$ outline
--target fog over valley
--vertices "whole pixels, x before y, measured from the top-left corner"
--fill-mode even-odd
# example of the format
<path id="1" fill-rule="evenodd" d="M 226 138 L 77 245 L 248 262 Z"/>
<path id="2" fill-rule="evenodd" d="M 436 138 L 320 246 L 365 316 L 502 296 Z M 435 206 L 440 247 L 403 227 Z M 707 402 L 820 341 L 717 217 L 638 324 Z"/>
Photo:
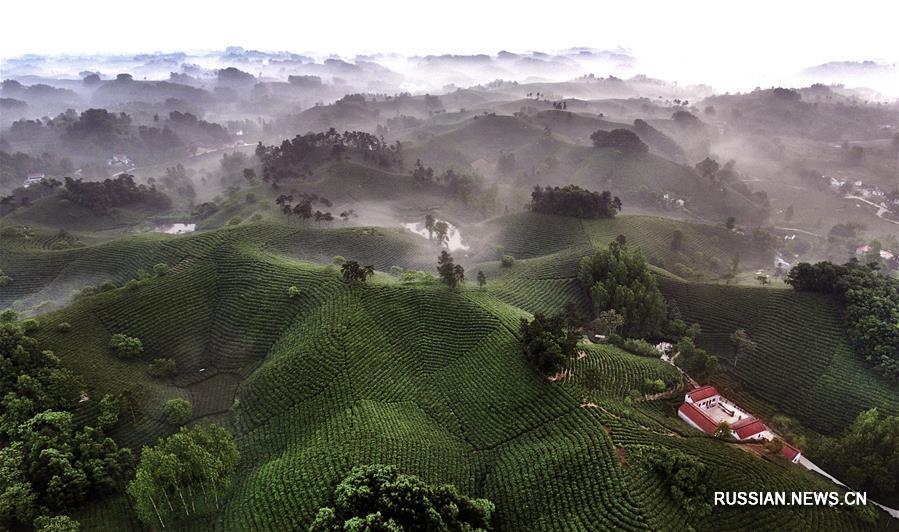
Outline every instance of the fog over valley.
<path id="1" fill-rule="evenodd" d="M 512 5 L 464 0 L 440 6 L 418 2 L 228 5 L 206 1 L 127 4 L 90 0 L 6 5 L 0 55 L 0 530 L 47 532 L 172 530 L 449 531 L 661 530 L 899 530 L 899 49 L 895 45 L 895 7 L 866 0 L 843 6 L 765 0 L 741 6 L 698 0 L 681 3 Z"/>

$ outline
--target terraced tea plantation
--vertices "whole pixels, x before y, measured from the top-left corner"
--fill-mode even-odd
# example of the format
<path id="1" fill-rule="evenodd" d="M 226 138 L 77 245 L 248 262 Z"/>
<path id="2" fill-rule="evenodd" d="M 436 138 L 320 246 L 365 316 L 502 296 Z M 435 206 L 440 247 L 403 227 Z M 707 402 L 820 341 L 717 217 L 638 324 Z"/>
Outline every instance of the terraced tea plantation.
<path id="1" fill-rule="evenodd" d="M 861 411 L 874 407 L 894 415 L 899 411 L 899 394 L 878 378 L 852 354 L 845 340 L 838 309 L 830 298 L 818 294 L 798 293 L 788 289 L 767 289 L 688 283 L 661 278 L 661 286 L 666 297 L 675 301 L 687 322 L 698 322 L 703 329 L 697 343 L 725 360 L 726 369 L 758 397 L 817 431 L 835 433 L 847 427 Z M 729 335 L 739 328 L 745 329 L 758 347 L 735 361 Z"/>
<path id="2" fill-rule="evenodd" d="M 470 282 L 456 292 L 437 282 L 404 283 L 381 272 L 364 284 L 346 284 L 329 258 L 337 254 L 385 269 L 394 265 L 425 268 L 429 243 L 395 229 L 358 227 L 334 229 L 253 224 L 178 237 L 137 236 L 65 251 L 51 251 L 23 245 L 5 247 L 0 265 L 15 281 L 3 291 L 3 304 L 65 295 L 72 287 L 112 280 L 116 285 L 41 316 L 38 337 L 86 380 L 89 398 L 78 410 L 82 421 L 94 418 L 101 394 L 129 392 L 139 397 L 140 408 L 114 431 L 117 440 L 136 449 L 174 430 L 161 419 L 162 404 L 178 396 L 193 402 L 193 421 L 224 421 L 236 436 L 241 458 L 235 483 L 219 512 L 187 520 L 182 527 L 195 530 L 298 530 L 307 528 L 319 508 L 328 504 L 336 484 L 357 464 L 391 464 L 430 483 L 451 483 L 468 496 L 488 498 L 496 504 L 495 530 L 618 530 L 827 529 L 866 530 L 873 524 L 845 508 L 784 508 L 718 507 L 706 515 L 689 514 L 672 496 L 667 481 L 639 457 L 645 448 L 676 450 L 706 463 L 716 490 L 828 490 L 824 482 L 776 457 L 751 453 L 688 428 L 668 411 L 663 399 L 646 402 L 639 391 L 646 381 L 658 380 L 677 398 L 683 386 L 679 373 L 670 365 L 609 346 L 582 345 L 559 379 L 546 379 L 526 363 L 518 345 L 519 320 L 534 311 L 556 311 L 570 301 L 588 306 L 574 279 L 573 263 L 627 225 L 607 227 L 574 221 L 562 239 L 534 236 L 510 223 L 505 233 L 506 249 L 521 258 L 507 268 L 483 254 L 467 271 L 485 270 L 490 276 L 485 290 Z M 809 302 L 799 316 L 786 292 L 735 292 L 771 315 L 750 331 L 765 348 L 786 341 L 773 333 L 776 320 L 815 321 L 832 333 L 828 345 L 839 345 L 834 318 Z M 666 293 L 676 298 L 684 314 L 708 322 L 708 344 L 714 348 L 728 328 L 754 318 L 726 305 L 703 311 L 714 296 L 701 290 L 696 295 L 675 283 L 665 284 Z M 137 530 L 138 524 L 124 495 L 72 512 L 84 530 Z M 835 383 L 845 367 L 821 361 L 812 365 L 819 378 L 807 378 L 805 408 L 821 399 L 828 374 Z M 139 338 L 145 349 L 138 359 L 122 360 L 109 353 L 109 339 L 116 332 Z M 740 376 L 758 379 L 759 393 L 775 402 L 779 383 L 764 386 L 765 352 L 756 360 L 740 361 Z M 175 359 L 177 376 L 162 379 L 150 377 L 146 363 L 161 356 Z M 631 240 L 662 249 L 665 244 L 640 225 Z M 162 262 L 168 269 L 128 282 Z M 791 340 L 795 350 L 810 339 L 801 335 Z M 836 411 L 826 417 L 838 424 L 844 414 Z M 875 526 L 894 526 L 882 515 Z M 696 244 L 716 249 L 713 239 Z M 62 321 L 72 324 L 68 332 L 59 331 Z"/>

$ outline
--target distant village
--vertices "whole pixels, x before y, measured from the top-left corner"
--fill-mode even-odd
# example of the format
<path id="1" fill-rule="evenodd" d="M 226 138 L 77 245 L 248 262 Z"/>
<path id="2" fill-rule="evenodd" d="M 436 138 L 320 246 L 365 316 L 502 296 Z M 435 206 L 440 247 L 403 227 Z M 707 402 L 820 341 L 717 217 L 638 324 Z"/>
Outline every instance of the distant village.
<path id="1" fill-rule="evenodd" d="M 861 179 L 843 178 L 825 175 L 820 178 L 824 180 L 831 191 L 848 199 L 859 199 L 877 208 L 877 216 L 892 220 L 899 221 L 899 194 L 891 194 L 883 190 L 879 186 L 864 183 Z"/>

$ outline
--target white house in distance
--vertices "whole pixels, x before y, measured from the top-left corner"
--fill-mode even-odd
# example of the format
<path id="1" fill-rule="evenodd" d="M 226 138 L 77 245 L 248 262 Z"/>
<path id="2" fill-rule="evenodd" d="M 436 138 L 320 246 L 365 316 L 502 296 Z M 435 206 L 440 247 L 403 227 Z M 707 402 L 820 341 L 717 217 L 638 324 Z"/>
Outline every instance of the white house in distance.
<path id="1" fill-rule="evenodd" d="M 32 185 L 39 184 L 46 177 L 44 173 L 29 173 L 26 177 L 23 182 L 23 187 L 26 188 L 30 187 Z"/>
<path id="2" fill-rule="evenodd" d="M 723 422 L 727 422 L 730 427 L 731 436 L 736 440 L 742 442 L 756 442 L 772 440 L 775 436 L 764 423 L 721 396 L 715 387 L 707 385 L 689 391 L 685 396 L 684 402 L 678 410 L 678 416 L 689 425 L 710 435 L 714 435 L 719 425 Z M 794 464 L 802 457 L 800 450 L 784 442 L 783 455 Z"/>

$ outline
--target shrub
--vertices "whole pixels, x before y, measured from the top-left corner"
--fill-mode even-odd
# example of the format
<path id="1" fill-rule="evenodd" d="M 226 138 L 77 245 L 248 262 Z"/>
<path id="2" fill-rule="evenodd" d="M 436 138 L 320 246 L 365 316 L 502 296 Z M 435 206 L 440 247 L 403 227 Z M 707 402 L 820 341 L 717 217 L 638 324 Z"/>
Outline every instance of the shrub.
<path id="1" fill-rule="evenodd" d="M 57 325 L 57 331 L 61 333 L 66 333 L 70 331 L 71 329 L 71 324 L 68 322 L 62 322 Z"/>
<path id="2" fill-rule="evenodd" d="M 107 281 L 103 283 L 97 288 L 98 293 L 99 292 L 105 292 L 114 290 L 118 287 L 117 286 L 113 281 Z"/>
<path id="3" fill-rule="evenodd" d="M 666 384 L 663 380 L 659 379 L 655 379 L 645 378 L 642 388 L 643 393 L 648 394 L 653 394 L 663 392 L 668 389 Z"/>
<path id="4" fill-rule="evenodd" d="M 687 514 L 701 516 L 710 512 L 711 489 L 709 485 L 711 471 L 708 466 L 695 457 L 682 452 L 669 449 L 651 449 L 642 447 L 631 453 L 640 457 L 653 470 L 661 476 L 667 485 L 671 496 Z"/>
<path id="5" fill-rule="evenodd" d="M 166 357 L 167 358 L 155 358 L 148 366 L 148 371 L 151 376 L 161 378 L 172 377 L 177 374 L 177 369 L 175 359 Z"/>
<path id="6" fill-rule="evenodd" d="M 11 309 L 6 309 L 0 313 L 0 322 L 5 323 L 10 323 L 16 321 L 18 318 L 18 313 Z"/>
<path id="7" fill-rule="evenodd" d="M 418 271 L 414 270 L 404 270 L 400 276 L 400 282 L 405 284 L 418 283 L 431 283 L 436 281 L 436 277 L 429 272 Z"/>
<path id="8" fill-rule="evenodd" d="M 189 401 L 181 398 L 177 398 L 166 401 L 164 405 L 163 410 L 163 418 L 165 422 L 171 425 L 178 426 L 185 425 L 192 417 L 192 406 Z"/>
<path id="9" fill-rule="evenodd" d="M 143 350 L 142 342 L 137 338 L 131 337 L 120 333 L 112 335 L 109 345 L 114 354 L 120 358 L 127 359 L 134 358 L 142 354 Z"/>
<path id="10" fill-rule="evenodd" d="M 102 430 L 109 430 L 117 424 L 120 412 L 123 405 L 119 398 L 110 394 L 105 394 L 101 399 L 99 403 L 99 408 L 100 412 L 97 418 L 97 426 Z"/>
<path id="11" fill-rule="evenodd" d="M 299 287 L 295 286 L 290 286 L 288 289 L 288 297 L 292 299 L 295 298 L 300 295 L 301 291 Z"/>
<path id="12" fill-rule="evenodd" d="M 80 526 L 77 521 L 65 515 L 58 515 L 54 516 L 42 515 L 35 519 L 33 523 L 35 532 L 78 532 Z"/>
<path id="13" fill-rule="evenodd" d="M 515 260 L 513 256 L 509 255 L 503 255 L 501 259 L 501 265 L 504 267 L 510 267 L 514 265 Z"/>
<path id="14" fill-rule="evenodd" d="M 22 322 L 22 329 L 24 333 L 30 335 L 35 332 L 40 328 L 40 324 L 37 320 L 33 318 L 29 318 Z"/>
<path id="15" fill-rule="evenodd" d="M 660 354 L 656 349 L 654 345 L 642 339 L 627 339 L 622 342 L 621 347 L 627 351 L 639 356 L 659 358 Z"/>
<path id="16" fill-rule="evenodd" d="M 158 263 L 153 266 L 153 271 L 155 275 L 159 276 L 163 276 L 169 273 L 170 269 L 168 265 L 164 263 Z"/>

